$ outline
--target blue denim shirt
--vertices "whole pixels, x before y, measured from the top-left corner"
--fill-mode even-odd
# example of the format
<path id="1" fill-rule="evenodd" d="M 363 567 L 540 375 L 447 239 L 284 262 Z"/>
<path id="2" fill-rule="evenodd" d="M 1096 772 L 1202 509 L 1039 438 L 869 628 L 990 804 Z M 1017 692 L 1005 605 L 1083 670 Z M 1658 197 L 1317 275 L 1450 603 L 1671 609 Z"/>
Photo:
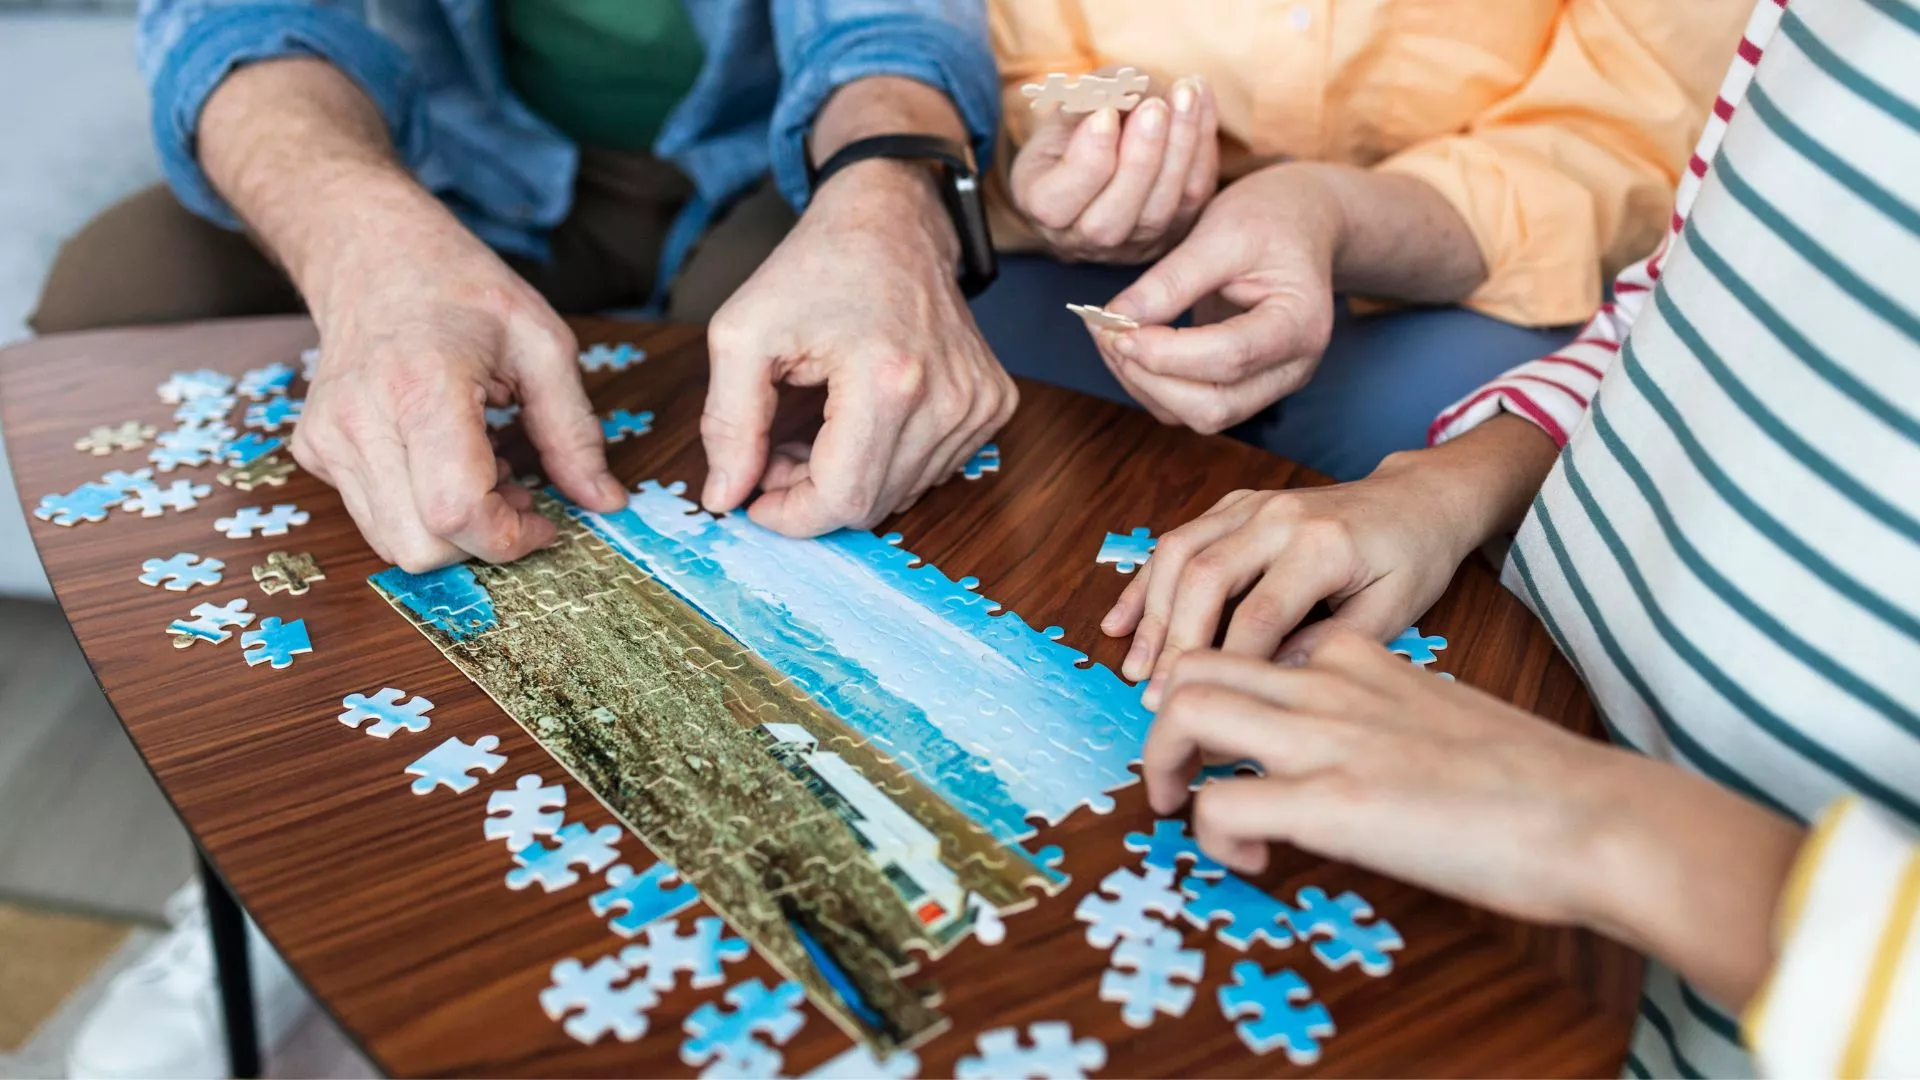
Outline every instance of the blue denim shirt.
<path id="1" fill-rule="evenodd" d="M 293 55 L 322 57 L 355 80 L 381 110 L 401 160 L 487 243 L 503 251 L 540 258 L 547 253 L 547 235 L 570 210 L 577 147 L 517 99 L 506 80 L 493 0 L 141 0 L 138 52 L 151 91 L 153 128 L 166 178 L 187 208 L 230 229 L 241 224 L 197 164 L 194 135 L 202 107 L 225 76 L 245 63 Z M 836 87 L 872 75 L 902 75 L 941 89 L 956 105 L 984 163 L 998 123 L 999 92 L 982 0 L 682 0 L 705 46 L 706 59 L 692 89 L 670 115 L 653 149 L 691 177 L 696 193 L 668 238 L 660 280 L 666 282 L 717 212 L 770 171 L 783 194 L 799 209 L 808 195 L 805 137 L 817 112 Z"/>

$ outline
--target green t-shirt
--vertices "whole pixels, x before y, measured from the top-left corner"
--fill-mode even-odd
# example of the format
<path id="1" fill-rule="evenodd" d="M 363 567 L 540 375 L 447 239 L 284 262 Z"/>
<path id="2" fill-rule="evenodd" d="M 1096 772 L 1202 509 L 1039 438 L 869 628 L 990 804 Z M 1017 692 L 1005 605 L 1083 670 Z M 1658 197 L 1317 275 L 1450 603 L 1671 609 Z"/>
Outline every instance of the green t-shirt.
<path id="1" fill-rule="evenodd" d="M 691 88 L 704 60 L 703 46 L 681 0 L 500 0 L 502 42 L 507 74 L 514 89 L 529 106 L 580 144 L 615 149 L 650 148 L 667 116 Z"/>

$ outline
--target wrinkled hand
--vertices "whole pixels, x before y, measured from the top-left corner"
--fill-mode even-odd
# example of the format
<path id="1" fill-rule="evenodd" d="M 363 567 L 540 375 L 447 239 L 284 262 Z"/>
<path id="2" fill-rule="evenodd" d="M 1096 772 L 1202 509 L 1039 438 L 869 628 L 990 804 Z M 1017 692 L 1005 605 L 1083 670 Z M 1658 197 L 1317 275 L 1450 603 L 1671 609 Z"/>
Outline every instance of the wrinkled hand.
<path id="1" fill-rule="evenodd" d="M 581 385 L 574 335 L 539 295 L 481 243 L 450 220 L 396 224 L 379 248 L 408 252 L 404 261 L 384 257 L 338 271 L 320 322 L 323 356 L 291 443 L 298 464 L 338 489 L 347 509 L 369 544 L 383 559 L 417 573 L 473 556 L 500 563 L 518 558 L 554 539 L 553 525 L 532 509 L 532 495 L 511 481 L 489 440 L 482 407 L 519 401 L 523 423 L 549 477 L 574 500 L 593 509 L 612 510 L 624 504 L 624 491 L 607 470 L 601 430 Z"/>
<path id="2" fill-rule="evenodd" d="M 702 502 L 713 512 L 731 510 L 760 485 L 764 493 L 748 508 L 753 521 L 791 536 L 813 536 L 841 527 L 869 528 L 949 477 L 1012 416 L 1018 393 L 983 341 L 954 279 L 957 240 L 920 167 L 875 160 L 851 167 L 823 187 L 789 237 L 717 314 L 710 327 L 711 382 L 701 428 L 710 468 Z M 812 445 L 768 446 L 781 384 L 827 387 L 825 422 Z"/>
<path id="3" fill-rule="evenodd" d="M 1313 637 L 1340 626 L 1377 641 L 1392 637 L 1433 604 L 1444 591 L 1461 560 L 1471 551 L 1476 535 L 1450 518 L 1431 484 L 1393 457 L 1366 480 L 1326 488 L 1229 493 L 1204 515 L 1160 537 L 1152 557 L 1135 576 L 1101 625 L 1110 636 L 1135 635 L 1121 672 L 1134 681 L 1152 675 L 1144 699 L 1150 708 L 1158 703 L 1166 673 L 1182 653 L 1211 647 L 1229 601 L 1242 597 L 1228 624 L 1223 646 L 1225 653 L 1262 660 L 1307 647 Z M 1334 610 L 1332 618 L 1294 635 L 1311 608 L 1325 599 Z"/>
<path id="4" fill-rule="evenodd" d="M 1441 679 L 1356 634 L 1339 630 L 1322 638 L 1297 667 L 1208 652 L 1186 653 L 1176 665 L 1145 748 L 1143 771 L 1155 813 L 1172 814 L 1187 801 L 1189 781 L 1202 755 L 1259 761 L 1265 776 L 1210 783 L 1194 797 L 1194 833 L 1207 853 L 1237 871 L 1256 874 L 1266 866 L 1271 843 L 1287 842 L 1325 857 L 1343 860 L 1518 917 L 1555 924 L 1593 920 L 1602 839 L 1638 771 L 1654 764 L 1568 732 L 1470 687 Z"/>
<path id="5" fill-rule="evenodd" d="M 1011 167 L 1010 188 L 1014 206 L 1055 254 L 1063 259 L 1135 264 L 1156 258 L 1185 235 L 1218 186 L 1217 114 L 1213 94 L 1202 79 L 1190 77 L 1176 81 L 1166 99 L 1149 98 L 1124 117 L 1111 107 L 1088 114 L 1070 114 L 1055 106 L 1044 112 Z"/>
<path id="6" fill-rule="evenodd" d="M 1304 386 L 1327 347 L 1333 324 L 1333 258 L 1342 227 L 1340 201 L 1313 169 L 1281 164 L 1240 179 L 1212 199 L 1184 240 L 1106 306 L 1144 324 L 1137 331 L 1092 330 L 1100 352 L 1120 382 L 1158 419 L 1209 434 L 1222 431 Z M 1221 320 L 1180 330 L 1166 325 L 1205 300 L 1228 313 Z"/>

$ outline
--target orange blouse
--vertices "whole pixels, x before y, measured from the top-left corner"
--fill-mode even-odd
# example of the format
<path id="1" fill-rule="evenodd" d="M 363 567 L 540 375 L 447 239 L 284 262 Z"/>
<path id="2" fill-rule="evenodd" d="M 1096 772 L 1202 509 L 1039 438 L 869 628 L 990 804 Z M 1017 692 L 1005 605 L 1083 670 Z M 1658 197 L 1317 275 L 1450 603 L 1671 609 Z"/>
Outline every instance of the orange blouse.
<path id="1" fill-rule="evenodd" d="M 1753 5 L 1749 0 L 988 0 L 991 29 L 1002 75 L 1006 116 L 997 182 L 992 185 L 995 231 L 1004 249 L 1032 249 L 1037 242 L 1006 204 L 1005 175 L 1013 150 L 1031 130 L 1032 114 L 1018 87 L 1054 71 L 1076 73 L 1129 64 L 1153 76 L 1157 88 L 1190 73 L 1207 78 L 1218 100 L 1223 183 L 1280 160 L 1301 159 L 1347 163 L 1418 176 L 1442 192 L 1473 230 L 1490 273 L 1467 306 L 1511 322 L 1539 326 L 1580 322 L 1595 312 L 1604 282 L 1658 242 L 1670 212 L 1671 196 Z"/>

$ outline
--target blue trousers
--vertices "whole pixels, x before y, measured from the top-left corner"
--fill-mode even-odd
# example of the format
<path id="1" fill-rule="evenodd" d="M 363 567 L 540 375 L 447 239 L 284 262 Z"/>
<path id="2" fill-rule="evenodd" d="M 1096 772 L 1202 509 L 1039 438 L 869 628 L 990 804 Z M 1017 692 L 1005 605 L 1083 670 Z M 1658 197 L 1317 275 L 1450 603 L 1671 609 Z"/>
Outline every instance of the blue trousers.
<path id="1" fill-rule="evenodd" d="M 1341 304 L 1326 354 L 1307 386 L 1232 429 L 1229 434 L 1344 481 L 1363 477 L 1390 452 L 1425 446 L 1427 427 L 1444 408 L 1513 366 L 1554 351 L 1570 339 L 1576 328 L 1533 329 L 1517 327 L 1459 308 L 1424 308 L 1358 317 L 1347 314 Z M 973 312 L 989 345 L 1010 373 L 1138 407 L 1103 363 L 1081 320 L 1064 310 L 1065 303 L 1103 303 L 1130 284 L 1143 268 L 1061 263 L 1041 256 L 1004 256 L 999 281 L 972 303 Z"/>

